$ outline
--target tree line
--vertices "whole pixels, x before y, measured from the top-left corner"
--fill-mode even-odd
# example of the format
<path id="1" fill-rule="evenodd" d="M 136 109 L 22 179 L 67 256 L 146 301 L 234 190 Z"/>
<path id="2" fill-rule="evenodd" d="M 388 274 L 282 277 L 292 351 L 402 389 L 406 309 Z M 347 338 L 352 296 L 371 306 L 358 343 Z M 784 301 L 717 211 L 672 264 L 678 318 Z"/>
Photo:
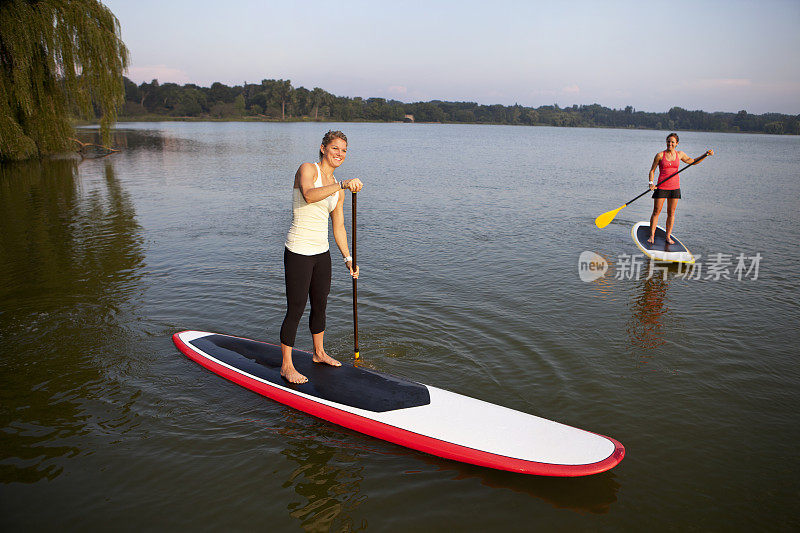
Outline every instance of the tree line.
<path id="1" fill-rule="evenodd" d="M 410 103 L 386 99 L 336 96 L 320 88 L 293 87 L 290 80 L 265 79 L 260 82 L 229 86 L 215 81 L 209 88 L 191 84 L 160 83 L 156 80 L 138 85 L 125 77 L 125 102 L 119 114 L 124 119 L 159 118 L 186 118 L 234 120 L 251 119 L 283 120 L 364 121 L 390 122 L 407 120 L 408 115 L 416 122 L 540 125 L 571 127 L 595 127 L 787 134 L 800 134 L 800 116 L 771 113 L 756 115 L 743 110 L 737 113 L 692 111 L 677 107 L 662 113 L 639 111 L 628 105 L 623 109 L 611 109 L 598 104 L 561 107 L 555 104 L 536 108 L 517 105 L 482 105 L 472 102 L 449 102 L 436 100 Z"/>
<path id="2" fill-rule="evenodd" d="M 72 119 L 99 120 L 104 142 L 109 143 L 111 126 L 115 122 L 118 108 L 123 104 L 123 73 L 127 67 L 128 51 L 121 39 L 119 22 L 110 10 L 98 0 L 0 0 L 0 161 L 29 159 L 65 150 L 74 144 Z"/>

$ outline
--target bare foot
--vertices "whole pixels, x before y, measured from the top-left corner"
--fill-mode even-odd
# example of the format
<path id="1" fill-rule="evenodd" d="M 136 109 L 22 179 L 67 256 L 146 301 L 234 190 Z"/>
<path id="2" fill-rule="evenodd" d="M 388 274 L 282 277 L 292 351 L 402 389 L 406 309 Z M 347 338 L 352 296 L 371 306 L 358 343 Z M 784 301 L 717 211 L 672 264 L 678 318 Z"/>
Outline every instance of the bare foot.
<path id="1" fill-rule="evenodd" d="M 674 244 L 674 242 L 672 238 L 668 235 L 666 239 L 669 245 L 670 244 Z"/>
<path id="2" fill-rule="evenodd" d="M 296 384 L 300 384 L 308 382 L 308 380 L 305 376 L 301 374 L 293 367 L 286 368 L 282 366 L 281 371 L 281 376 L 285 379 L 291 383 Z"/>
<path id="3" fill-rule="evenodd" d="M 328 356 L 324 351 L 319 352 L 315 352 L 312 360 L 316 363 L 324 363 L 336 367 L 341 366 L 341 362 Z"/>
<path id="4" fill-rule="evenodd" d="M 654 235 L 651 235 L 647 241 L 648 243 L 653 244 L 654 244 Z"/>

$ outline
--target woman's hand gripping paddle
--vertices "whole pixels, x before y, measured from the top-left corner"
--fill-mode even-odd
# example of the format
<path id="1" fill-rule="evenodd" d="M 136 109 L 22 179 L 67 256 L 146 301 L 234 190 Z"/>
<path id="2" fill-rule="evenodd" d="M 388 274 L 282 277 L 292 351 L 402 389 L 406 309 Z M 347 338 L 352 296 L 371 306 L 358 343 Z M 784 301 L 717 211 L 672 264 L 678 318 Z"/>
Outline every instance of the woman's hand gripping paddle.
<path id="1" fill-rule="evenodd" d="M 651 191 L 649 188 L 648 189 L 623 205 L 618 208 L 604 213 L 598 216 L 595 220 L 596 226 L 601 229 L 607 226 L 615 217 L 619 211 L 620 211 L 628 205 L 641 197 Z M 662 181 L 661 181 L 655 186 L 659 186 L 688 168 L 698 163 L 710 154 L 707 152 L 686 166 Z"/>

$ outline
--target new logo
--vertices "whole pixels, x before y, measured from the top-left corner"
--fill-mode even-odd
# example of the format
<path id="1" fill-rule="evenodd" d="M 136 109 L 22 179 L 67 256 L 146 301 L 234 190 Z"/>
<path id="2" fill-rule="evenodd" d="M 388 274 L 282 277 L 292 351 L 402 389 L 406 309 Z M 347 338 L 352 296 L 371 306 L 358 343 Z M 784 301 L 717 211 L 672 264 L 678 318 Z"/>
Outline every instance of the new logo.
<path id="1" fill-rule="evenodd" d="M 590 251 L 583 251 L 579 257 L 578 266 L 579 276 L 582 281 L 587 282 L 591 282 L 596 280 L 605 275 L 609 267 L 607 262 L 602 256 Z"/>

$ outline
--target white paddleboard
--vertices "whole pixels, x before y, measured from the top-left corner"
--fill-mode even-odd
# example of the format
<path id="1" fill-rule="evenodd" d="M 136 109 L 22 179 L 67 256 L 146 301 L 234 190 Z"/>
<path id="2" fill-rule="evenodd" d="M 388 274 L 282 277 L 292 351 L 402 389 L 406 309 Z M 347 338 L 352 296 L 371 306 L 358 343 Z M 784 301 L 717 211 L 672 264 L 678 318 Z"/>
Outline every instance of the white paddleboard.
<path id="1" fill-rule="evenodd" d="M 650 234 L 650 221 L 643 221 L 635 224 L 632 228 L 631 235 L 638 248 L 648 257 L 657 261 L 675 262 L 692 264 L 696 261 L 693 256 L 682 242 L 673 234 L 672 237 L 674 244 L 669 244 L 666 239 L 666 231 L 659 226 L 657 226 L 653 244 L 648 242 Z"/>

